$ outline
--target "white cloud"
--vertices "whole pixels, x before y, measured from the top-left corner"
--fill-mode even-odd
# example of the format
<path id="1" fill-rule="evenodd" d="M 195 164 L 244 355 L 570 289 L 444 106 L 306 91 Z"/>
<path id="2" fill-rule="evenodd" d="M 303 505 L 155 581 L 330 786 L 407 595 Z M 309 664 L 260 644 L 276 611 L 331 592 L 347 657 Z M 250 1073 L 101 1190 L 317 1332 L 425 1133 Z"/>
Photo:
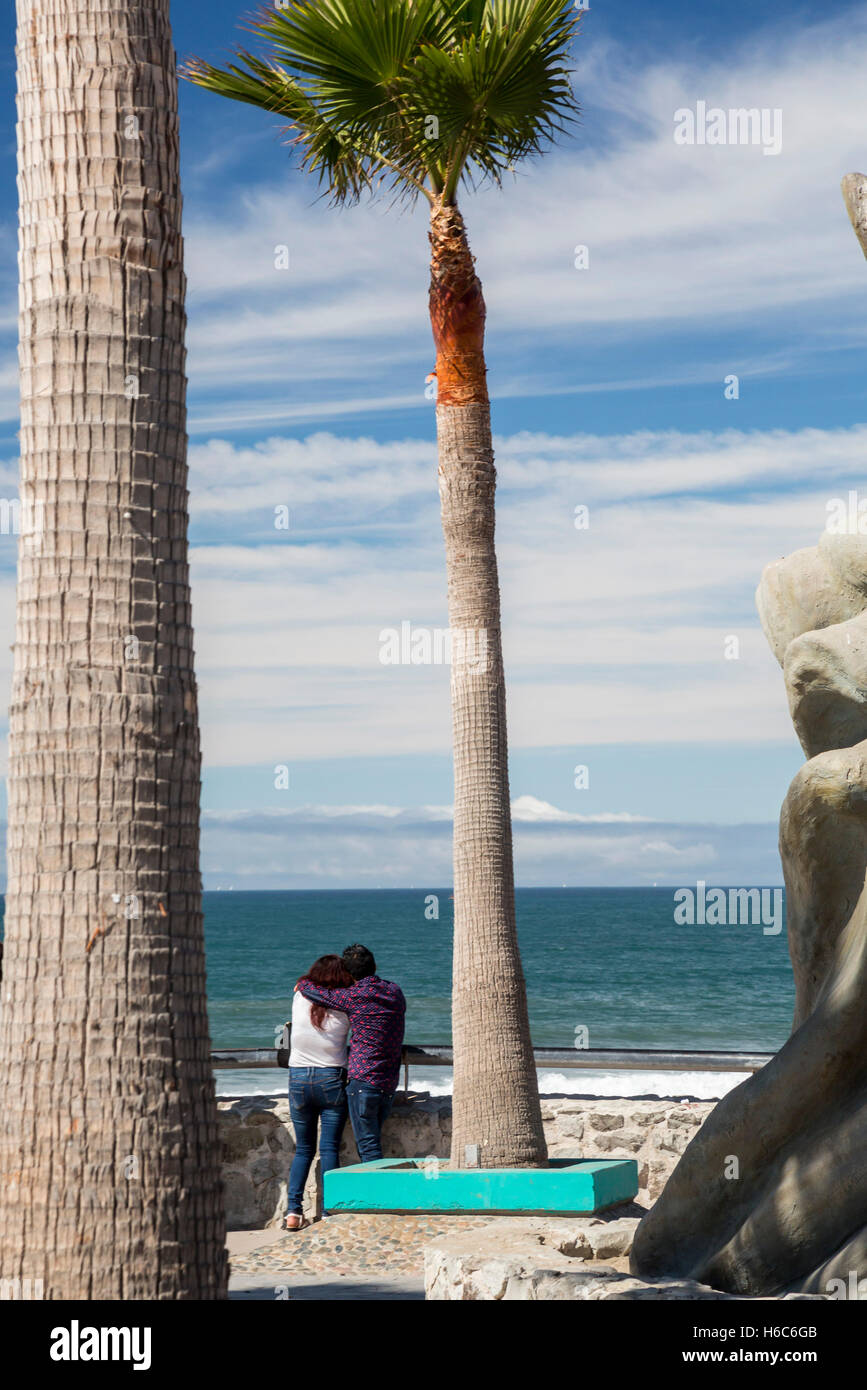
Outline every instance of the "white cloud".
<path id="1" fill-rule="evenodd" d="M 422 893 L 451 883 L 451 816 L 442 814 L 444 808 L 370 808 L 333 806 L 243 813 L 205 813 L 203 820 L 203 867 L 206 887 L 379 887 L 416 886 Z M 519 815 L 513 818 L 517 883 L 540 886 L 554 882 L 582 886 L 603 886 L 629 882 L 644 884 L 732 883 L 752 886 L 780 881 L 775 826 L 692 826 L 635 824 L 618 816 L 578 818 L 529 796 L 519 799 L 543 809 L 530 819 Z"/>
<path id="2" fill-rule="evenodd" d="M 675 431 L 602 437 L 520 434 L 498 441 L 498 534 L 512 747 L 577 746 L 599 743 L 783 740 L 791 736 L 781 676 L 758 627 L 752 595 L 764 564 L 782 553 L 816 542 L 826 518 L 826 503 L 862 481 L 867 427 L 849 429 L 681 434 Z M 194 550 L 193 567 L 197 649 L 208 764 L 449 750 L 448 668 L 382 666 L 379 633 L 404 621 L 434 627 L 447 625 L 444 564 L 432 444 L 413 439 L 387 443 L 317 434 L 303 441 L 273 439 L 245 449 L 220 441 L 192 449 L 192 495 L 199 529 L 229 538 Z M 273 530 L 273 506 L 289 505 L 293 529 L 278 534 Z M 590 529 L 576 532 L 573 512 L 578 501 L 590 506 Z M 724 660 L 726 640 L 735 635 L 741 645 L 738 660 Z"/>
<path id="3" fill-rule="evenodd" d="M 557 823 L 590 824 L 639 823 L 647 818 L 624 812 L 604 812 L 586 816 L 561 810 L 548 803 L 530 795 L 522 795 L 511 801 L 512 822 L 540 824 L 548 822 Z"/>

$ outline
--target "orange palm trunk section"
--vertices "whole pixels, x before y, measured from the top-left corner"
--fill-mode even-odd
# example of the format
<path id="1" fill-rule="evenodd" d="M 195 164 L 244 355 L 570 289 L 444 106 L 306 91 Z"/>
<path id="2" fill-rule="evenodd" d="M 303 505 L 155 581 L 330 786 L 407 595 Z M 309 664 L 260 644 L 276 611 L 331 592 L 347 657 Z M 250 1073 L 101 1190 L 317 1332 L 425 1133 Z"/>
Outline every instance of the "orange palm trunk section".
<path id="1" fill-rule="evenodd" d="M 485 304 L 481 284 L 476 274 L 461 214 L 455 206 L 438 204 L 433 207 L 430 220 L 431 268 L 429 308 L 436 353 L 437 403 L 441 406 L 464 406 L 471 403 L 488 403 L 484 354 Z"/>

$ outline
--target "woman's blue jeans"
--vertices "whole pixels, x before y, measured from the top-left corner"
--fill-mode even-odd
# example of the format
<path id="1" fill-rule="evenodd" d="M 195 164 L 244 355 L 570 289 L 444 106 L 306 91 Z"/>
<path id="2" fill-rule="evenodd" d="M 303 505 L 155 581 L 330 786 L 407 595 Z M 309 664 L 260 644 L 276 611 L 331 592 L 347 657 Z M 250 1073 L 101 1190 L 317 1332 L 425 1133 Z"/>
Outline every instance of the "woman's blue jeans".
<path id="1" fill-rule="evenodd" d="M 339 1166 L 339 1150 L 348 1112 L 346 1096 L 346 1073 L 344 1069 L 333 1067 L 294 1067 L 289 1069 L 289 1102 L 296 1143 L 295 1155 L 290 1170 L 288 1188 L 288 1214 L 301 1214 L 303 1210 L 303 1192 L 316 1151 L 318 1126 L 322 1123 L 319 1138 L 322 1175 Z"/>

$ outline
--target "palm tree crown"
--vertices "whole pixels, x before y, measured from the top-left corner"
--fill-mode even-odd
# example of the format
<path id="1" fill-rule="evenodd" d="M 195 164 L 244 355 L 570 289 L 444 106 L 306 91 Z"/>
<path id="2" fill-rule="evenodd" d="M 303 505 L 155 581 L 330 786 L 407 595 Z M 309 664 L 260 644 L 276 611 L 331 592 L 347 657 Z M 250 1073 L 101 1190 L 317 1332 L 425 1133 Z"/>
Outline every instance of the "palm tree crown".
<path id="1" fill-rule="evenodd" d="M 302 167 L 317 174 L 335 202 L 351 202 L 384 183 L 401 193 L 451 205 L 462 181 L 474 185 L 484 178 L 500 183 L 503 173 L 556 137 L 578 113 L 566 63 L 569 46 L 581 19 L 571 0 L 278 0 L 278 6 L 247 19 L 246 27 L 267 43 L 267 56 L 258 57 L 242 49 L 225 71 L 194 58 L 181 71 L 191 81 L 218 94 L 259 106 L 289 120 L 290 141 L 302 151 Z"/>

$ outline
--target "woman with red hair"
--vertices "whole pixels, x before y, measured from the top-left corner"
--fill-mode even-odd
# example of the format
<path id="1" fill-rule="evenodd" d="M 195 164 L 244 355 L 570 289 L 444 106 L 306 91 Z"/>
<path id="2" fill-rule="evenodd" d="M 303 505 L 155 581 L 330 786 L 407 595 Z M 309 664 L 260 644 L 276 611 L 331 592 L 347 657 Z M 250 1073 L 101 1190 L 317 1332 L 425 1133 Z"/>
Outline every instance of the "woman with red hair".
<path id="1" fill-rule="evenodd" d="M 350 1025 L 346 1014 L 308 1000 L 296 989 L 293 1001 L 289 1066 L 289 1105 L 297 1144 L 288 1182 L 288 1213 L 283 1227 L 288 1230 L 300 1230 L 306 1223 L 303 1214 L 303 1192 L 316 1151 L 318 1130 L 322 1175 L 339 1165 L 340 1144 L 347 1118 L 346 1081 L 347 1041 Z M 302 978 L 324 988 L 348 988 L 355 983 L 338 955 L 327 955 L 318 959 Z"/>

